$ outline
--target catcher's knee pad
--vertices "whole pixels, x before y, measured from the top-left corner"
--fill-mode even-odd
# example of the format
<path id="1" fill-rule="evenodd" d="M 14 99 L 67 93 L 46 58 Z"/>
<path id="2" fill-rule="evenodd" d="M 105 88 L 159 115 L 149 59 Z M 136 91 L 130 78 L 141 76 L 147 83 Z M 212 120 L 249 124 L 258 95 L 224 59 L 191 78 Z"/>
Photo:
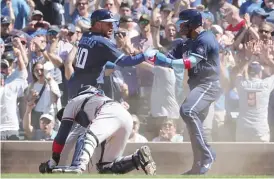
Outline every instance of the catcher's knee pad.
<path id="1" fill-rule="evenodd" d="M 74 156 L 75 156 L 72 166 L 80 166 L 81 169 L 84 170 L 86 169 L 86 166 L 91 158 L 93 154 L 95 149 L 98 145 L 99 142 L 98 141 L 97 137 L 89 130 L 87 130 L 87 131 L 83 136 L 79 137 L 79 138 L 77 142 L 78 146 L 76 144 L 76 149 L 81 151 L 75 151 Z"/>
<path id="2" fill-rule="evenodd" d="M 113 162 L 107 162 L 97 163 L 97 170 L 102 174 L 111 173 L 120 174 L 124 174 L 129 172 L 135 169 L 139 170 L 138 169 L 138 156 L 135 154 L 127 156 L 124 157 L 121 157 L 117 159 Z"/>

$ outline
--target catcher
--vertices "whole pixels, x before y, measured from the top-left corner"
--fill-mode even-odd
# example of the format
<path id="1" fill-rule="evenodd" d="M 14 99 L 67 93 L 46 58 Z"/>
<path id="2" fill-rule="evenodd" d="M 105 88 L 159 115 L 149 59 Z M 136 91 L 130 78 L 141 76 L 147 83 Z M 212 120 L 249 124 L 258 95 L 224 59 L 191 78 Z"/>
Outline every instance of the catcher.
<path id="1" fill-rule="evenodd" d="M 96 147 L 101 145 L 101 150 L 99 154 L 100 158 L 96 166 L 98 171 L 103 174 L 107 173 L 124 174 L 141 167 L 147 175 L 152 175 L 156 174 L 156 165 L 152 158 L 149 147 L 143 146 L 133 154 L 128 156 L 122 156 L 123 152 L 132 129 L 133 123 L 132 117 L 124 107 L 120 103 L 116 102 L 105 96 L 103 92 L 96 88 L 88 85 L 81 88 L 79 93 L 68 103 L 66 107 L 58 112 L 57 118 L 62 121 L 57 135 L 53 142 L 51 159 L 46 162 L 40 164 L 39 169 L 40 173 L 73 173 L 80 174 L 86 170 L 87 165 L 94 153 Z M 65 167 L 58 167 L 60 156 L 68 135 L 74 123 L 77 123 L 86 128 L 85 134 L 83 135 L 81 144 L 78 151 L 76 150 L 74 154 L 74 158 L 71 166 Z"/>

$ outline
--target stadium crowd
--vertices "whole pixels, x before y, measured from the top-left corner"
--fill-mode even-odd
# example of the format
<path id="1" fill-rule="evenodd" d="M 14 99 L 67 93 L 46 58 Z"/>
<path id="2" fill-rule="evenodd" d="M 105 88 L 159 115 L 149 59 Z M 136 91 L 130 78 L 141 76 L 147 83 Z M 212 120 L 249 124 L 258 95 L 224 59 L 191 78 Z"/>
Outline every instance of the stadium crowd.
<path id="1" fill-rule="evenodd" d="M 268 0 L 132 0 L 1 0 L 1 38 L 0 42 L 1 64 L 1 85 L 0 89 L 1 101 L 1 140 L 53 140 L 58 131 L 59 123 L 55 116 L 58 110 L 67 104 L 69 99 L 67 91 L 69 80 L 73 72 L 77 50 L 77 46 L 83 33 L 89 32 L 90 26 L 90 16 L 94 10 L 104 8 L 110 10 L 119 23 L 115 24 L 114 33 L 112 39 L 123 52 L 128 55 L 138 54 L 151 46 L 166 54 L 177 44 L 186 39 L 178 35 L 176 23 L 179 12 L 184 9 L 195 8 L 202 13 L 204 29 L 213 31 L 219 43 L 221 70 L 221 82 L 223 93 L 217 102 L 211 105 L 209 113 L 204 123 L 204 131 L 209 141 L 264 142 L 274 141 L 274 0 Z M 179 114 L 179 108 L 189 90 L 187 83 L 188 76 L 186 71 L 177 72 L 171 68 L 165 68 L 147 63 L 143 63 L 133 67 L 120 67 L 113 64 L 106 64 L 104 70 L 104 79 L 98 79 L 98 83 L 106 83 L 110 89 L 103 89 L 107 95 L 122 103 L 132 115 L 134 121 L 133 130 L 128 142 L 180 142 L 189 141 L 187 131 Z"/>

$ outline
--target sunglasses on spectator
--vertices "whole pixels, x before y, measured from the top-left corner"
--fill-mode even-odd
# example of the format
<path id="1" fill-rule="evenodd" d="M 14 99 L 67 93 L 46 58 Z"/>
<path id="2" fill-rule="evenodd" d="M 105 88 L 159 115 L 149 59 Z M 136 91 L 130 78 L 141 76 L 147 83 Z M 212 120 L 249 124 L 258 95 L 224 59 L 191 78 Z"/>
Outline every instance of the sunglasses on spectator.
<path id="1" fill-rule="evenodd" d="M 262 29 L 258 31 L 261 33 L 272 33 L 270 31 L 264 30 Z"/>
<path id="2" fill-rule="evenodd" d="M 41 16 L 33 16 L 31 19 L 35 21 L 39 21 L 43 19 L 42 18 Z"/>
<path id="3" fill-rule="evenodd" d="M 139 23 L 142 25 L 148 25 L 150 22 L 148 20 L 142 19 L 144 20 L 140 20 Z"/>

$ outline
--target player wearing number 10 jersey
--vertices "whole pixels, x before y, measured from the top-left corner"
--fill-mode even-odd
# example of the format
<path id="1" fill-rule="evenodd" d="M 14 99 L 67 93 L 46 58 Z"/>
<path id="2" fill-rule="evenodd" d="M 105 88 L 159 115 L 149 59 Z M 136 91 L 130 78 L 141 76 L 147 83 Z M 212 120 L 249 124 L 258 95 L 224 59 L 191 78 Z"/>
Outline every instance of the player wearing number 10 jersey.
<path id="1" fill-rule="evenodd" d="M 68 94 L 70 98 L 76 95 L 78 90 L 84 85 L 90 85 L 97 86 L 97 79 L 100 75 L 106 62 L 109 61 L 114 63 L 120 66 L 133 66 L 138 64 L 154 56 L 157 52 L 157 50 L 149 49 L 142 53 L 138 54 L 134 56 L 128 56 L 119 50 L 118 50 L 116 46 L 110 39 L 113 32 L 113 23 L 116 22 L 111 12 L 104 9 L 94 11 L 91 17 L 91 31 L 83 34 L 83 36 L 79 43 L 78 47 L 78 51 L 76 57 L 75 71 L 70 80 L 68 86 L 69 84 Z"/>

